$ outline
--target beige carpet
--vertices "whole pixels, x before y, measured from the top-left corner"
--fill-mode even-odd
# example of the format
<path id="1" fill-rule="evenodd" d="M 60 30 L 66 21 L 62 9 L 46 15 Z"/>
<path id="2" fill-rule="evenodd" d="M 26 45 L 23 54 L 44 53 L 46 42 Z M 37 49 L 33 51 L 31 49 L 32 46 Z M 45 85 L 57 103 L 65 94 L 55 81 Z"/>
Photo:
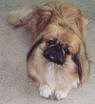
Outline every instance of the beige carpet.
<path id="1" fill-rule="evenodd" d="M 91 66 L 91 75 L 90 79 L 87 84 L 83 87 L 79 89 L 76 89 L 72 90 L 68 97 L 60 101 L 48 100 L 42 98 L 38 95 L 38 91 L 34 88 L 32 87 L 31 82 L 27 77 L 26 68 L 26 55 L 28 51 L 31 46 L 31 34 L 26 33 L 23 29 L 14 29 L 10 26 L 8 25 L 6 21 L 6 17 L 9 11 L 16 8 L 24 5 L 25 4 L 38 4 L 38 1 L 36 0 L 0 0 L 0 104 L 50 104 L 57 104 L 55 103 L 62 104 L 95 104 L 95 0 L 73 0 L 69 1 L 78 6 L 84 11 L 89 18 L 90 22 L 89 23 L 87 37 L 87 47 L 89 55 L 90 58 L 93 62 Z"/>

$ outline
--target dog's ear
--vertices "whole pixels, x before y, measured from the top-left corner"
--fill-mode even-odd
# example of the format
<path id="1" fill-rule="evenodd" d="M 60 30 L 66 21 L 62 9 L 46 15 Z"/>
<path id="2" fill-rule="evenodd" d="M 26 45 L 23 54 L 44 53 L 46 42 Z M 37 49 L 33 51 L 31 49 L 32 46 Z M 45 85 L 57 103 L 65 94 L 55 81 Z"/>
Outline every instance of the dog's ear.
<path id="1" fill-rule="evenodd" d="M 85 44 L 83 43 L 81 43 L 79 55 L 80 59 L 81 71 L 81 83 L 83 83 L 88 80 L 90 71 L 90 62 L 87 55 L 86 50 Z M 80 75 L 79 76 L 80 78 Z"/>
<path id="2" fill-rule="evenodd" d="M 36 39 L 33 41 L 32 46 L 27 55 L 27 61 L 28 61 L 30 57 L 35 49 L 35 47 L 36 49 L 38 45 L 42 42 L 43 38 L 41 34 L 39 35 L 38 35 Z"/>
<path id="3" fill-rule="evenodd" d="M 39 32 L 42 32 L 50 22 L 52 16 L 52 12 L 51 8 L 46 7 L 48 8 L 44 7 L 42 8 L 38 8 L 34 9 L 34 10 L 31 17 L 26 26 L 26 28 L 30 30 L 32 32 L 33 36 L 35 36 L 39 34 L 41 33 Z"/>
<path id="4" fill-rule="evenodd" d="M 88 80 L 89 75 L 90 71 L 90 62 L 88 58 L 88 54 L 86 53 L 87 51 L 86 50 L 86 46 L 84 41 L 86 40 L 84 40 L 85 38 L 87 28 L 88 20 L 80 13 L 81 14 L 78 18 L 77 16 L 76 25 L 78 28 L 78 30 L 81 35 L 78 36 L 82 36 L 79 38 L 81 39 L 80 50 L 79 54 L 80 58 L 81 72 L 81 83 L 83 83 Z"/>

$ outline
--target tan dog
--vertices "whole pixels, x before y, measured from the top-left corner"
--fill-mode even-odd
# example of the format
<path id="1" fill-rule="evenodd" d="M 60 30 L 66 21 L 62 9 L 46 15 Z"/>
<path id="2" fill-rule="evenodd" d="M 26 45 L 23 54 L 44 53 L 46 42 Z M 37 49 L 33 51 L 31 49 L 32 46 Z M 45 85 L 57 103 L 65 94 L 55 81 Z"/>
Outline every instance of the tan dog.
<path id="1" fill-rule="evenodd" d="M 8 22 L 16 27 L 20 26 L 24 26 L 24 27 L 32 32 L 33 37 L 34 41 L 32 47 L 32 48 L 29 52 L 27 58 L 27 67 L 29 76 L 33 79 L 33 81 L 38 83 L 40 95 L 46 98 L 48 98 L 52 96 L 56 96 L 54 97 L 59 100 L 64 98 L 65 97 L 66 97 L 69 92 L 73 87 L 77 87 L 82 84 L 87 80 L 89 73 L 89 63 L 86 52 L 86 48 L 84 40 L 85 31 L 87 23 L 87 21 L 83 15 L 80 10 L 73 6 L 65 4 L 59 3 L 47 3 L 45 5 L 31 9 L 24 9 L 17 11 L 12 12 L 8 19 Z"/>

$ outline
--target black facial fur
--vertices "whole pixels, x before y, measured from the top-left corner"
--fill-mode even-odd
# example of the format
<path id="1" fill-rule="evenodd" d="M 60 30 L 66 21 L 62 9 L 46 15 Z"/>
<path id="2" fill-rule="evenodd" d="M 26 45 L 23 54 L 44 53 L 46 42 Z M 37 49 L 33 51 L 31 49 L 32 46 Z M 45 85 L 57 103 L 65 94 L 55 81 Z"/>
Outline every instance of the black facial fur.
<path id="1" fill-rule="evenodd" d="M 44 57 L 50 61 L 60 65 L 64 65 L 62 64 L 64 63 L 66 58 L 66 54 L 69 53 L 67 45 L 66 44 L 63 48 L 62 44 L 60 44 L 57 40 L 57 39 L 53 40 L 48 41 L 48 46 L 44 51 L 43 53 Z"/>

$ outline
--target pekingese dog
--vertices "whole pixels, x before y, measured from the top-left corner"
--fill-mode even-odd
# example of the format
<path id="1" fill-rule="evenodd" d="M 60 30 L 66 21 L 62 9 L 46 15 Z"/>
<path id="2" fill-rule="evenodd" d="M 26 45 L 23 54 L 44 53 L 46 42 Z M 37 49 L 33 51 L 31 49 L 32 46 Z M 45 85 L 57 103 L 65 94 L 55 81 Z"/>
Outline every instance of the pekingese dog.
<path id="1" fill-rule="evenodd" d="M 33 39 L 32 47 L 27 56 L 27 67 L 28 73 L 32 80 L 37 84 L 39 88 L 39 92 L 42 97 L 49 98 L 53 96 L 58 100 L 62 99 L 67 96 L 69 92 L 73 87 L 77 87 L 83 84 L 87 79 L 89 75 L 90 67 L 89 61 L 86 52 L 86 48 L 85 41 L 84 36 L 85 38 L 85 32 L 87 24 L 87 20 L 79 9 L 71 5 L 62 3 L 58 3 L 50 2 L 52 3 L 47 3 L 41 6 L 33 8 L 24 8 L 20 10 L 14 11 L 11 14 L 8 19 L 8 22 L 16 27 L 22 26 L 26 29 L 30 31 L 31 31 Z"/>

